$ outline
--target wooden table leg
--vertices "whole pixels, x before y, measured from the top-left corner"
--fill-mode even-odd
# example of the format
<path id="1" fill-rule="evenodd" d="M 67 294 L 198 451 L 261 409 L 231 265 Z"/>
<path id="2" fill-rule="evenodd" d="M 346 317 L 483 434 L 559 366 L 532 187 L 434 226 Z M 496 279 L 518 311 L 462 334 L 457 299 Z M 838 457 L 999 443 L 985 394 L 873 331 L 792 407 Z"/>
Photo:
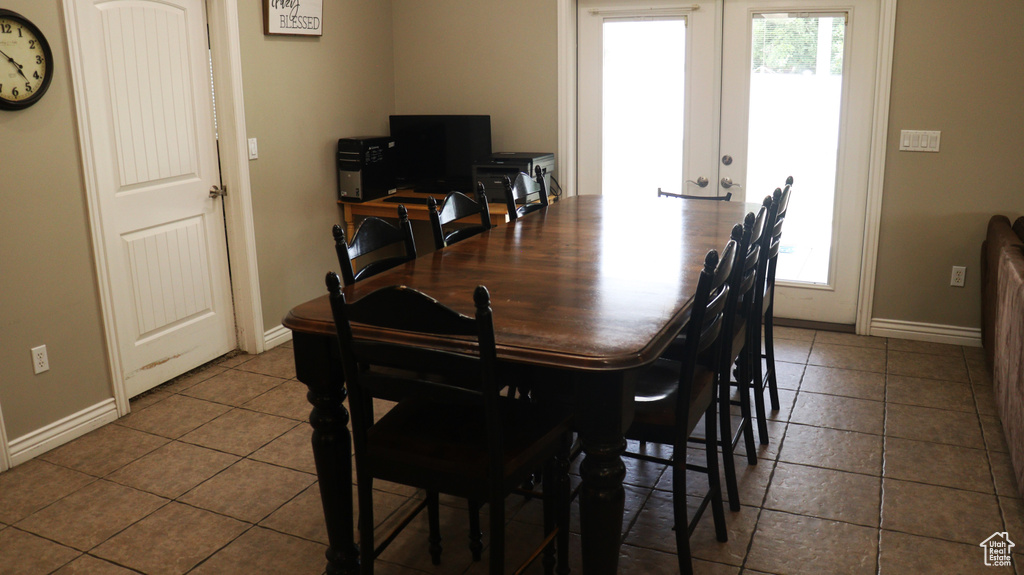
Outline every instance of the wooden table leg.
<path id="1" fill-rule="evenodd" d="M 585 575 L 617 573 L 624 510 L 625 492 L 623 486 L 626 471 L 621 456 L 625 449 L 624 429 L 631 417 L 632 391 L 624 388 L 620 375 L 602 375 L 588 377 L 577 384 L 577 426 L 581 436 L 584 457 L 580 470 L 582 482 L 580 494 L 580 509 L 583 571 Z"/>
<path id="2" fill-rule="evenodd" d="M 354 542 L 352 487 L 352 464 L 350 434 L 348 429 L 349 415 L 343 403 L 347 393 L 337 357 L 337 343 L 331 338 L 295 333 L 293 342 L 298 379 L 308 386 L 307 398 L 313 407 L 310 417 L 310 424 L 313 428 L 312 445 L 329 544 L 326 556 L 328 563 L 326 569 L 327 575 L 358 575 L 360 568 L 359 551 Z"/>
<path id="3" fill-rule="evenodd" d="M 346 232 L 346 236 L 351 242 L 351 238 L 354 236 L 356 229 L 354 212 L 350 205 L 344 205 L 343 210 Z"/>

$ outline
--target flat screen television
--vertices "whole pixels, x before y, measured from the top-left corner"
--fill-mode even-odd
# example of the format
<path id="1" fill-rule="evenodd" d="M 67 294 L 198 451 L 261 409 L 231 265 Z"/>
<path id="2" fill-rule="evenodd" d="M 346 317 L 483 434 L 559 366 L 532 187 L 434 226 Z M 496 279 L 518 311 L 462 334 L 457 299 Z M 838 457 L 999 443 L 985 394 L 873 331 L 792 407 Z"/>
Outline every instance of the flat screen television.
<path id="1" fill-rule="evenodd" d="M 488 160 L 492 154 L 491 143 L 490 117 L 486 115 L 390 115 L 390 134 L 395 143 L 396 178 L 399 187 L 412 188 L 416 191 L 441 195 L 454 191 L 471 192 L 475 189 L 472 180 L 472 165 L 480 160 Z"/>

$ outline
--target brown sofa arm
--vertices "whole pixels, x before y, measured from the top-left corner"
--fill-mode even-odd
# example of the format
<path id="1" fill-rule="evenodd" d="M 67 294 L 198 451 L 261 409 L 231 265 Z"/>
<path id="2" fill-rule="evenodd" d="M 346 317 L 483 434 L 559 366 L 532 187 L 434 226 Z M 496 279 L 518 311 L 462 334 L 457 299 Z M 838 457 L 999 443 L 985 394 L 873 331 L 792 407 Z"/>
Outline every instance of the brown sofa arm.
<path id="1" fill-rule="evenodd" d="M 982 244 L 981 252 L 980 273 L 981 284 L 982 340 L 988 365 L 991 369 L 993 365 L 993 341 L 998 302 L 996 296 L 1000 255 L 1007 246 L 1015 246 L 1024 247 L 1021 237 L 1024 233 L 1024 217 L 1018 218 L 1012 227 L 1008 217 L 1001 215 L 995 215 L 989 220 L 986 237 Z M 1018 229 L 1022 235 L 1017 234 Z"/>

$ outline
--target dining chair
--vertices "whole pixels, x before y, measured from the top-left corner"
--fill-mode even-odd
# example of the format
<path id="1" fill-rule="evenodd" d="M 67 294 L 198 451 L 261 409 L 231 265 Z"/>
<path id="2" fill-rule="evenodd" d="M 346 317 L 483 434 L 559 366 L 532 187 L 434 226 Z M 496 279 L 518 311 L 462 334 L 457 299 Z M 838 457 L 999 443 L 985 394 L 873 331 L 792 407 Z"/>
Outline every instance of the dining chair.
<path id="1" fill-rule="evenodd" d="M 734 329 L 731 344 L 735 368 L 730 386 L 736 388 L 735 397 L 730 393 L 730 404 L 740 408 L 740 417 L 735 434 L 730 435 L 733 452 L 743 439 L 749 465 L 756 465 L 757 457 L 752 424 L 754 417 L 751 408 L 751 392 L 756 362 L 760 362 L 760 347 L 755 348 L 750 345 L 752 330 L 760 330 L 760 309 L 755 307 L 756 294 L 760 289 L 758 273 L 761 257 L 762 238 L 764 234 L 768 208 L 763 204 L 756 214 L 749 212 L 744 219 L 742 238 L 735 272 L 738 276 L 732 288 L 737 291 Z M 754 396 L 755 405 L 760 405 L 759 413 L 764 421 L 763 397 Z"/>
<path id="2" fill-rule="evenodd" d="M 763 314 L 764 350 L 760 358 L 764 360 L 764 372 L 762 376 L 760 361 L 757 367 L 756 378 L 761 380 L 759 393 L 763 394 L 765 386 L 769 391 L 771 409 L 777 412 L 780 408 L 774 347 L 774 296 L 779 253 L 780 253 L 782 228 L 787 214 L 794 179 L 791 175 L 786 180 L 784 189 L 775 189 L 773 195 L 774 213 L 773 224 L 768 235 L 770 239 L 764 291 L 762 308 Z"/>
<path id="3" fill-rule="evenodd" d="M 473 296 L 475 317 L 460 314 L 423 293 L 405 286 L 383 287 L 348 304 L 337 275 L 329 272 L 326 279 L 344 376 L 348 387 L 357 485 L 359 542 L 363 575 L 372 575 L 374 560 L 421 509 L 428 508 L 428 545 L 434 565 L 440 564 L 441 546 L 437 493 L 444 493 L 469 500 L 487 502 L 489 509 L 489 574 L 496 575 L 505 572 L 505 498 L 541 465 L 545 465 L 543 492 L 544 537 L 528 562 L 542 555 L 546 574 L 553 574 L 556 561 L 561 575 L 568 572 L 569 505 L 568 450 L 571 415 L 550 405 L 512 400 L 500 395 L 500 379 L 489 293 L 484 286 L 477 287 Z M 377 546 L 374 536 L 373 481 L 379 479 L 426 490 L 427 498 Z M 380 343 L 361 336 L 377 329 L 409 333 L 408 344 Z M 388 396 L 401 398 L 391 410 L 377 418 L 373 410 L 374 396 L 383 391 Z M 452 352 L 417 346 L 415 341 L 430 338 L 452 338 Z"/>
<path id="4" fill-rule="evenodd" d="M 729 338 L 727 331 L 726 309 L 731 287 L 729 283 L 737 252 L 737 240 L 730 240 L 720 255 L 714 250 L 708 252 L 696 287 L 690 315 L 679 336 L 680 345 L 670 357 L 662 357 L 637 374 L 634 419 L 625 436 L 629 439 L 672 445 L 674 457 L 667 459 L 640 453 L 627 452 L 624 456 L 665 464 L 671 467 L 676 546 L 680 573 L 693 574 L 689 538 L 707 507 L 711 506 L 717 540 L 724 542 L 728 539 L 718 467 L 717 430 L 716 414 L 721 377 L 728 381 L 728 373 L 720 372 L 722 340 Z M 687 486 L 686 474 L 689 469 L 707 474 L 709 486 L 691 519 L 687 520 Z M 705 451 L 705 465 L 689 464 L 686 457 L 687 442 L 702 419 L 705 423 L 704 438 L 708 446 Z"/>
<path id="5" fill-rule="evenodd" d="M 447 246 L 492 228 L 487 200 L 482 183 L 478 183 L 477 199 L 473 200 L 461 192 L 453 192 L 447 195 L 439 208 L 435 199 L 431 196 L 427 198 L 428 211 L 435 243 L 435 249 L 440 250 Z M 478 215 L 481 223 L 457 228 L 447 233 L 444 228 L 447 224 Z"/>
<path id="6" fill-rule="evenodd" d="M 762 333 L 767 282 L 767 270 L 770 258 L 773 235 L 769 232 L 775 227 L 778 205 L 770 194 L 763 199 L 761 211 L 765 212 L 764 227 L 759 240 L 758 259 L 752 297 L 745 311 L 745 320 L 747 324 L 746 334 L 747 338 L 744 346 L 748 361 L 747 366 L 750 371 L 748 379 L 754 396 L 755 419 L 757 423 L 759 440 L 762 445 L 767 445 L 769 441 L 768 421 L 764 400 L 765 381 L 762 366 Z"/>
<path id="7" fill-rule="evenodd" d="M 730 239 L 737 244 L 737 257 L 729 278 L 730 292 L 727 300 L 720 354 L 720 363 L 716 368 L 722 377 L 718 378 L 718 408 L 719 426 L 717 444 L 722 453 L 722 460 L 729 503 L 731 511 L 740 511 L 740 504 L 737 473 L 735 467 L 735 451 L 741 439 L 745 441 L 748 463 L 756 466 L 757 456 L 754 444 L 750 406 L 750 354 L 747 349 L 746 322 L 744 312 L 744 295 L 750 301 L 756 281 L 756 275 L 748 270 L 755 269 L 759 248 L 751 249 L 751 240 L 760 238 L 767 213 L 762 209 L 756 216 L 752 211 L 745 216 L 743 224 L 735 224 Z M 677 356 L 685 345 L 685 337 L 677 337 L 661 357 Z M 734 404 L 739 406 L 741 414 L 734 433 L 731 408 Z M 698 437 L 690 437 L 689 442 L 704 444 L 706 449 L 717 442 Z M 737 388 L 736 398 L 732 400 L 732 386 Z M 736 374 L 736 381 L 732 380 L 730 373 Z M 641 439 L 641 450 L 646 442 Z"/>
<path id="8" fill-rule="evenodd" d="M 344 230 L 341 225 L 334 225 L 332 230 L 342 278 L 345 285 L 349 285 L 416 258 L 416 247 L 412 228 L 407 209 L 404 205 L 399 205 L 397 209 L 399 222 L 397 227 L 377 217 L 368 217 L 363 220 L 349 242 L 346 240 Z M 402 245 L 403 254 L 380 258 L 365 264 L 358 272 L 354 272 L 353 261 L 357 258 L 397 245 Z"/>
<path id="9" fill-rule="evenodd" d="M 756 268 L 756 262 L 759 252 L 757 247 L 751 248 L 752 241 L 760 237 L 766 215 L 762 210 L 756 216 L 752 211 L 746 215 L 742 224 L 735 224 L 730 238 L 737 243 L 737 255 L 729 279 L 730 291 L 726 303 L 719 364 L 716 369 L 720 375 L 717 393 L 719 426 L 717 444 L 722 454 L 722 461 L 729 504 L 731 511 L 740 511 L 738 480 L 735 465 L 735 452 L 740 440 L 744 440 L 749 465 L 757 465 L 757 455 L 754 444 L 750 406 L 750 354 L 746 346 L 746 321 L 743 311 L 753 295 L 756 277 L 751 270 Z M 685 344 L 685 340 L 677 338 L 669 347 L 664 355 L 671 357 Z M 704 444 L 707 450 L 717 442 L 705 438 L 691 437 L 690 442 Z M 734 404 L 740 406 L 740 417 L 733 431 L 732 408 Z M 736 387 L 735 400 L 732 391 L 732 387 Z"/>
<path id="10" fill-rule="evenodd" d="M 548 195 L 544 183 L 543 173 L 540 166 L 536 166 L 536 180 L 524 172 L 519 172 L 513 181 L 507 174 L 504 178 L 506 205 L 510 222 L 515 222 L 518 218 L 533 212 L 541 210 L 548 206 Z"/>

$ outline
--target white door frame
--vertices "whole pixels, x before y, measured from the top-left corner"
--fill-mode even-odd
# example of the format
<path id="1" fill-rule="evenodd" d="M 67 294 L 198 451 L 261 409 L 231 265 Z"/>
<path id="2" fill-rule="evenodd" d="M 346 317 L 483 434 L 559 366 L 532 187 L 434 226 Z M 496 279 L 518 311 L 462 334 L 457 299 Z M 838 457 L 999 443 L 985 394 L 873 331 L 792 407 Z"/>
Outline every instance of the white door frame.
<path id="1" fill-rule="evenodd" d="M 12 467 L 12 463 L 9 451 L 8 441 L 3 416 L 2 406 L 0 406 L 0 473 L 4 472 Z"/>
<path id="2" fill-rule="evenodd" d="M 884 177 L 896 12 L 897 0 L 879 0 L 879 34 L 876 64 L 875 89 L 864 235 L 858 297 L 856 334 L 869 334 L 872 315 Z M 567 195 L 576 195 L 576 166 L 577 160 L 576 131 L 578 122 L 577 109 L 577 0 L 557 0 L 558 98 L 558 151 L 562 186 Z M 715 0 L 717 4 L 728 0 Z"/>
<path id="3" fill-rule="evenodd" d="M 215 83 L 217 87 L 217 109 L 221 178 L 228 191 L 224 204 L 229 249 L 237 343 L 241 350 L 251 353 L 258 353 L 266 349 L 259 286 L 246 141 L 237 0 L 206 0 Z M 93 253 L 95 258 L 108 359 L 118 415 L 123 416 L 130 411 L 129 400 L 122 371 L 113 313 L 114 308 L 99 214 L 99 201 L 95 175 L 95 155 L 91 141 L 85 135 L 89 134 L 88 102 L 81 82 L 72 81 L 92 236 Z M 73 11 L 73 0 L 62 0 L 69 47 L 69 61 L 73 79 L 83 77 L 81 50 L 82 42 Z"/>

